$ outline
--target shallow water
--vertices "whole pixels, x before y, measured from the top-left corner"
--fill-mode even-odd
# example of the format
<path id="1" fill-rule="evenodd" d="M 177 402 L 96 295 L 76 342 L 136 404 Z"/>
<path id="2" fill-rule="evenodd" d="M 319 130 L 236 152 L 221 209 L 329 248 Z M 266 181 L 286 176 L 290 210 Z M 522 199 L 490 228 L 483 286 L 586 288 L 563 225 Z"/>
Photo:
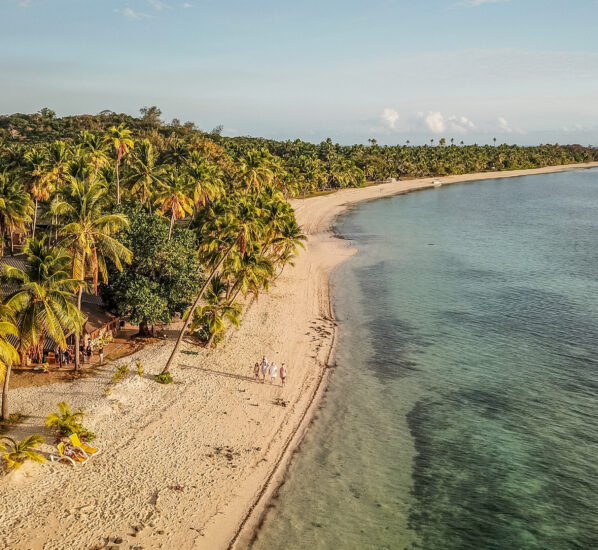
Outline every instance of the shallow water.
<path id="1" fill-rule="evenodd" d="M 361 549 L 365 548 L 484 549 L 598 549 L 598 171 L 592 170 L 463 184 L 362 204 L 340 218 L 337 230 L 356 244 L 360 252 L 338 269 L 333 276 L 335 311 L 340 323 L 337 363 L 323 406 L 261 528 L 253 549 Z"/>

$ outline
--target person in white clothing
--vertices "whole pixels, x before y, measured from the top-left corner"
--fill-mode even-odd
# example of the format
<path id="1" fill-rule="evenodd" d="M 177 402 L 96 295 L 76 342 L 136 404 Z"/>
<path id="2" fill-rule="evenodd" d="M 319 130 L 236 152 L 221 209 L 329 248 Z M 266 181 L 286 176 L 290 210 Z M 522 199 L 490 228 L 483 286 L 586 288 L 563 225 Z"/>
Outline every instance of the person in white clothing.
<path id="1" fill-rule="evenodd" d="M 277 376 L 277 372 L 278 368 L 276 364 L 273 362 L 272 362 L 269 368 L 269 372 L 271 379 L 271 383 L 274 384 Z"/>
<path id="2" fill-rule="evenodd" d="M 267 360 L 264 355 L 261 364 L 261 366 L 262 380 L 265 381 L 266 374 L 268 373 L 269 369 L 268 361 Z"/>

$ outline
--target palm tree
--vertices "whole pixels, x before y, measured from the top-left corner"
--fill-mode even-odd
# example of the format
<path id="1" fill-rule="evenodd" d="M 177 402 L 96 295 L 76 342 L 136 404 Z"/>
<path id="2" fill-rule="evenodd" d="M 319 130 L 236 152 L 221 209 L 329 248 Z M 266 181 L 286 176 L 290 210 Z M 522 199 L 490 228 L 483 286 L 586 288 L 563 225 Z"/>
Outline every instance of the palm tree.
<path id="1" fill-rule="evenodd" d="M 16 174 L 11 172 L 5 172 L 0 174 L 0 257 L 4 255 L 4 243 L 6 232 L 10 237 L 11 254 L 13 250 L 13 234 L 15 230 L 25 231 L 25 224 L 30 223 L 33 212 L 33 202 Z"/>
<path id="2" fill-rule="evenodd" d="M 17 351 L 8 337 L 18 338 L 18 330 L 14 323 L 14 319 L 12 310 L 6 306 L 0 304 L 0 379 L 3 383 L 2 398 L 2 404 L 0 416 L 1 420 L 8 420 L 8 402 L 6 398 L 8 391 L 11 366 L 20 360 Z"/>
<path id="3" fill-rule="evenodd" d="M 194 310 L 193 319 L 189 326 L 190 332 L 195 332 L 199 330 L 206 329 L 209 334 L 205 347 L 210 347 L 216 336 L 222 334 L 226 327 L 225 322 L 228 321 L 238 327 L 240 323 L 241 306 L 233 302 L 229 302 L 226 297 L 227 286 L 220 277 L 217 276 L 212 279 L 209 289 L 206 293 L 206 303 Z"/>
<path id="4" fill-rule="evenodd" d="M 59 233 L 63 238 L 63 245 L 71 251 L 73 278 L 84 281 L 86 277 L 91 277 L 93 292 L 97 293 L 98 282 L 100 275 L 104 283 L 108 283 L 107 260 L 111 260 L 119 270 L 122 270 L 122 261 L 129 263 L 133 257 L 131 251 L 113 236 L 121 230 L 127 228 L 129 224 L 127 217 L 121 213 L 107 213 L 106 209 L 109 201 L 106 187 L 95 180 L 84 180 L 72 179 L 69 193 L 64 195 L 56 205 L 56 209 L 64 216 L 66 224 Z M 75 369 L 79 370 L 79 330 L 75 334 Z M 82 282 L 78 288 L 77 306 L 80 310 L 83 288 Z"/>
<path id="5" fill-rule="evenodd" d="M 239 172 L 238 176 L 241 183 L 245 185 L 246 193 L 253 189 L 256 191 L 256 199 L 264 186 L 271 184 L 274 178 L 274 173 L 270 164 L 270 154 L 265 150 L 258 151 L 254 149 L 239 161 Z"/>
<path id="6" fill-rule="evenodd" d="M 191 183 L 188 176 L 171 170 L 163 179 L 155 200 L 155 204 L 160 206 L 160 210 L 163 215 L 170 210 L 170 224 L 168 238 L 169 242 L 171 239 L 172 231 L 175 221 L 193 213 L 194 202 L 191 197 L 192 193 Z"/>
<path id="7" fill-rule="evenodd" d="M 49 175 L 45 169 L 46 163 L 46 157 L 40 149 L 35 148 L 27 152 L 26 159 L 28 167 L 29 185 L 29 191 L 34 200 L 32 231 L 32 238 L 35 238 L 37 219 L 38 205 L 40 201 L 48 201 L 55 188 L 55 182 Z"/>
<path id="8" fill-rule="evenodd" d="M 81 421 L 85 415 L 81 410 L 73 412 L 67 402 L 61 402 L 57 404 L 58 413 L 51 413 L 46 419 L 45 424 L 49 427 L 54 427 L 63 435 L 68 436 L 73 433 L 79 433 L 83 427 Z"/>
<path id="9" fill-rule="evenodd" d="M 269 282 L 274 274 L 274 267 L 272 262 L 268 257 L 261 253 L 259 245 L 252 245 L 243 255 L 239 254 L 231 254 L 224 266 L 223 273 L 232 278 L 233 282 L 229 290 L 234 293 L 229 302 L 234 303 L 240 292 L 244 295 L 251 293 L 257 296 L 262 289 L 268 290 Z"/>
<path id="10" fill-rule="evenodd" d="M 99 169 L 108 164 L 108 155 L 106 138 L 99 136 L 88 131 L 85 130 L 80 133 L 81 141 L 81 147 L 89 163 L 93 165 L 94 169 L 94 174 L 97 175 Z"/>
<path id="11" fill-rule="evenodd" d="M 147 205 L 151 213 L 151 199 L 154 186 L 159 186 L 161 183 L 161 178 L 163 171 L 160 167 L 156 166 L 155 157 L 153 147 L 149 140 L 145 139 L 139 142 L 132 155 L 132 160 L 130 164 L 130 175 L 127 181 L 131 185 L 130 190 L 131 194 L 139 199 L 142 205 Z"/>
<path id="12" fill-rule="evenodd" d="M 45 457 L 40 453 L 34 450 L 43 442 L 43 437 L 39 435 L 32 435 L 21 441 L 15 440 L 14 438 L 7 436 L 0 438 L 0 451 L 2 451 L 8 469 L 14 468 L 19 469 L 25 461 L 32 460 L 43 465 L 45 461 Z"/>
<path id="13" fill-rule="evenodd" d="M 65 334 L 74 331 L 78 334 L 83 324 L 83 316 L 74 303 L 74 291 L 81 285 L 82 281 L 71 278 L 69 271 L 70 257 L 64 249 L 57 247 L 47 247 L 44 239 L 40 240 L 28 240 L 25 251 L 28 257 L 26 269 L 24 271 L 12 266 L 5 266 L 4 283 L 16 289 L 5 296 L 5 305 L 13 311 L 18 331 L 17 348 L 22 357 L 29 351 L 35 351 L 40 356 L 47 336 L 53 339 L 60 348 L 66 348 L 66 339 Z M 9 371 L 5 378 L 5 392 L 3 396 L 3 407 L 7 406 L 7 395 Z"/>
<path id="14" fill-rule="evenodd" d="M 205 206 L 210 202 L 220 197 L 223 191 L 222 171 L 214 164 L 201 157 L 198 152 L 194 151 L 191 155 L 189 163 L 187 167 L 187 173 L 192 180 L 193 188 L 193 197 L 196 208 L 200 205 Z"/>
<path id="15" fill-rule="evenodd" d="M 160 163 L 171 165 L 179 169 L 186 164 L 189 158 L 190 152 L 188 144 L 179 138 L 173 133 L 168 140 L 165 148 L 160 157 Z"/>
<path id="16" fill-rule="evenodd" d="M 119 169 L 122 158 L 131 150 L 134 148 L 134 143 L 131 132 L 123 122 L 118 127 L 114 126 L 109 128 L 109 140 L 111 141 L 116 153 L 116 171 L 117 193 L 117 199 L 115 203 L 120 204 L 120 184 Z"/>
<path id="17" fill-rule="evenodd" d="M 260 216 L 260 211 L 247 196 L 231 195 L 224 200 L 201 211 L 202 217 L 197 233 L 201 236 L 200 254 L 205 264 L 210 270 L 208 278 L 202 287 L 188 314 L 169 358 L 161 373 L 168 372 L 182 341 L 183 336 L 188 328 L 189 324 L 207 289 L 225 261 L 235 248 L 242 255 L 247 251 L 248 245 L 254 242 L 258 242 L 263 233 L 263 223 Z"/>

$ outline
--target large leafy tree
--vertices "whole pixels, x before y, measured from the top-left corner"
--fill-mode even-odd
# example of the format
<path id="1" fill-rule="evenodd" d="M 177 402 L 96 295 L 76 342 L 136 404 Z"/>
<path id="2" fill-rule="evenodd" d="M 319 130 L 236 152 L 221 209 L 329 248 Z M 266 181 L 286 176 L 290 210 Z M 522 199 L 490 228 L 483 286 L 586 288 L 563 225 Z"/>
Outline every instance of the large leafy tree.
<path id="1" fill-rule="evenodd" d="M 201 270 L 198 260 L 197 247 L 193 233 L 185 229 L 175 229 L 171 239 L 168 238 L 168 227 L 160 216 L 148 213 L 139 205 L 127 207 L 126 213 L 130 221 L 130 227 L 120 233 L 119 237 L 123 244 L 133 252 L 133 261 L 120 272 L 114 271 L 110 276 L 110 285 L 101 287 L 102 295 L 109 306 L 121 315 L 128 315 L 131 323 L 140 325 L 140 336 L 150 336 L 150 327 L 157 323 L 169 323 L 176 312 L 182 313 L 192 302 L 198 291 L 201 281 Z"/>

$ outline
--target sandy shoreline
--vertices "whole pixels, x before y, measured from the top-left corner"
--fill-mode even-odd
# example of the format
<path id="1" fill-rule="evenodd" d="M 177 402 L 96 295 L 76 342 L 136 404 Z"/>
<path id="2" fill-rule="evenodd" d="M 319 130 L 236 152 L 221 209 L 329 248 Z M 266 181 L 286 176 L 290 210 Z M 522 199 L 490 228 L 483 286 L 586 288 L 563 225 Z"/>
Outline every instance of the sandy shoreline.
<path id="1" fill-rule="evenodd" d="M 173 373 L 176 384 L 162 387 L 151 380 L 151 375 L 159 371 L 171 349 L 173 333 L 167 341 L 150 346 L 127 359 L 128 365 L 142 360 L 146 376 L 130 375 L 106 396 L 105 390 L 115 366 L 106 367 L 99 376 L 40 388 L 18 388 L 11 392 L 11 409 L 30 416 L 14 433 L 18 438 L 37 432 L 46 436 L 43 452 L 52 453 L 52 436 L 43 426 L 43 420 L 61 399 L 88 412 L 87 424 L 96 434 L 104 453 L 76 470 L 62 464 L 28 465 L 0 480 L 0 538 L 8 549 L 104 548 L 113 545 L 115 536 L 123 539 L 118 548 L 246 548 L 269 499 L 283 477 L 293 451 L 310 422 L 324 388 L 336 330 L 329 302 L 328 276 L 335 267 L 353 253 L 345 241 L 335 238 L 330 231 L 336 217 L 354 203 L 432 187 L 432 180 L 439 179 L 445 184 L 598 167 L 598 163 L 527 170 L 420 179 L 349 190 L 292 202 L 308 240 L 307 251 L 302 253 L 294 268 L 287 268 L 268 294 L 259 297 L 244 315 L 241 330 L 231 330 L 223 346 L 215 350 L 197 350 L 186 343 L 185 350 L 199 351 L 199 355 L 182 355 Z M 269 359 L 289 362 L 289 383 L 285 389 L 254 381 L 251 366 L 265 353 Z M 273 403 L 277 397 L 289 402 L 285 408 Z"/>

